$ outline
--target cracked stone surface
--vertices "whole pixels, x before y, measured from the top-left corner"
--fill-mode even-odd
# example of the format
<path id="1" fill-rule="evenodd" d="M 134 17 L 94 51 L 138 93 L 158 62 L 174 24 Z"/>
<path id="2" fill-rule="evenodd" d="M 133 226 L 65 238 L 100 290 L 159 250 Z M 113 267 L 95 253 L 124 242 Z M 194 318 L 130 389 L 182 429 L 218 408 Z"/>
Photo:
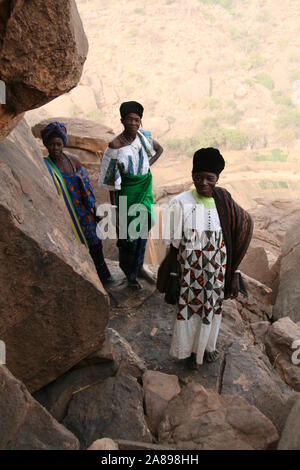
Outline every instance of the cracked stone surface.
<path id="1" fill-rule="evenodd" d="M 113 309 L 110 320 L 108 324 L 122 335 L 130 343 L 133 350 L 146 362 L 147 368 L 178 376 L 180 384 L 184 385 L 193 382 L 198 383 L 221 394 L 229 394 L 241 396 L 254 405 L 272 421 L 278 431 L 282 430 L 284 423 L 297 396 L 273 369 L 266 355 L 262 345 L 258 344 L 251 327 L 244 322 L 239 313 L 235 301 L 230 300 L 224 301 L 224 313 L 217 347 L 221 353 L 218 361 L 210 364 L 204 363 L 198 371 L 192 371 L 186 368 L 184 361 L 176 360 L 169 355 L 174 311 L 174 307 L 164 303 L 162 295 L 156 291 L 139 307 L 128 309 Z"/>

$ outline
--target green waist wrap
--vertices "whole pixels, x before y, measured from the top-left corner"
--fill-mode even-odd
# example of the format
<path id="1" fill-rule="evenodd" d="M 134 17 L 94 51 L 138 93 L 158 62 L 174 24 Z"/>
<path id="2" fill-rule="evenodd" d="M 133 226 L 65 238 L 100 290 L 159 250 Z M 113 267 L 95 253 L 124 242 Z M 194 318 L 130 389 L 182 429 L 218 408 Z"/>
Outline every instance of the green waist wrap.
<path id="1" fill-rule="evenodd" d="M 124 175 L 122 178 L 121 190 L 116 192 L 116 201 L 120 218 L 120 224 L 118 236 L 121 238 L 130 240 L 138 238 L 140 236 L 131 236 L 128 233 L 128 229 L 130 225 L 135 219 L 139 218 L 139 213 L 143 213 L 143 220 L 147 221 L 147 230 L 138 223 L 137 224 L 137 231 L 144 234 L 141 237 L 146 238 L 146 232 L 148 233 L 155 221 L 154 217 L 153 206 L 152 179 L 152 175 L 150 171 L 144 175 Z M 140 204 L 144 206 L 133 215 L 129 215 L 131 208 L 134 212 L 134 204 Z M 127 196 L 127 205 L 120 201 L 121 196 Z M 126 207 L 127 209 L 127 215 L 126 212 Z M 127 216 L 127 222 L 126 219 L 126 214 Z"/>

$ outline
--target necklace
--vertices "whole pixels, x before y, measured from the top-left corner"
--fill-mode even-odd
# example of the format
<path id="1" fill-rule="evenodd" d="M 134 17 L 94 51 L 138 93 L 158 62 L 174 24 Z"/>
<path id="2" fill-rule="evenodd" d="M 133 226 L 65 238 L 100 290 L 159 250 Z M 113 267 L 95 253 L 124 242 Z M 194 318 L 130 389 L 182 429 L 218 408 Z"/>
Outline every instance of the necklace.
<path id="1" fill-rule="evenodd" d="M 126 143 L 128 143 L 130 146 L 132 143 L 136 138 L 136 136 L 130 141 L 126 136 L 124 132 L 124 130 L 121 135 L 122 135 L 122 137 Z"/>

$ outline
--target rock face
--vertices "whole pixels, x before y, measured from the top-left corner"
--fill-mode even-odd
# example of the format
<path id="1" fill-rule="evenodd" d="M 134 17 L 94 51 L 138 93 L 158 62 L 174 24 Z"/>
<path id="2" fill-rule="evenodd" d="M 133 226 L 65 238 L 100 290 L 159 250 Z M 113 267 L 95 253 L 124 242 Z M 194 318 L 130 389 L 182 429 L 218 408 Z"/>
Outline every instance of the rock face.
<path id="1" fill-rule="evenodd" d="M 60 422 L 62 422 L 66 415 L 69 404 L 72 399 L 74 394 L 76 394 L 92 385 L 99 384 L 109 377 L 114 376 L 117 370 L 114 363 L 110 362 L 78 368 L 74 368 L 56 380 L 34 394 L 34 398 L 50 412 L 52 416 Z"/>
<path id="2" fill-rule="evenodd" d="M 278 445 L 278 450 L 300 450 L 300 397 L 293 407 L 287 420 Z"/>
<path id="3" fill-rule="evenodd" d="M 300 326 L 298 326 L 288 317 L 284 317 L 273 324 L 267 331 L 265 339 L 266 351 L 272 364 L 282 378 L 290 387 L 299 392 L 300 392 Z"/>
<path id="4" fill-rule="evenodd" d="M 88 447 L 97 439 L 108 437 L 114 440 L 119 439 L 125 439 L 148 442 L 152 441 L 151 434 L 146 424 L 143 409 L 143 396 L 142 389 L 135 379 L 130 376 L 118 375 L 120 376 L 108 378 L 100 384 L 92 386 L 85 390 L 75 395 L 70 403 L 67 415 L 63 422 L 66 427 L 76 433 L 81 443 L 82 447 Z"/>
<path id="5" fill-rule="evenodd" d="M 12 133 L 9 138 L 0 143 L 0 221 L 1 225 L 0 246 L 0 283 L 1 287 L 0 308 L 0 338 L 6 343 L 7 353 L 7 366 L 16 377 L 24 382 L 30 391 L 35 391 L 57 378 L 85 357 L 101 348 L 108 316 L 109 300 L 98 278 L 92 261 L 85 247 L 79 246 L 72 232 L 67 211 L 63 202 L 56 192 L 51 179 L 42 161 L 38 147 L 28 127 L 22 122 Z"/>
<path id="6" fill-rule="evenodd" d="M 180 393 L 180 384 L 179 386 L 178 376 L 165 374 L 157 371 L 152 371 L 148 370 L 143 376 L 143 384 L 145 399 L 145 404 L 147 420 L 150 429 L 153 434 L 157 434 L 159 424 L 163 417 L 163 414 L 170 400 Z"/>
<path id="7" fill-rule="evenodd" d="M 242 271 L 242 272 L 266 285 L 270 286 L 272 282 L 272 278 L 270 270 L 269 265 L 267 254 L 265 248 L 258 246 L 256 247 L 250 246 L 246 254 L 239 267 Z"/>
<path id="8" fill-rule="evenodd" d="M 111 326 L 124 336 L 138 355 L 145 360 L 149 368 L 170 374 L 177 375 L 183 383 L 192 380 L 221 394 L 241 396 L 257 408 L 272 421 L 280 432 L 283 428 L 284 424 L 297 396 L 283 380 L 273 368 L 264 350 L 263 336 L 266 331 L 267 321 L 262 324 L 261 331 L 262 335 L 259 341 L 257 332 L 254 338 L 251 326 L 241 318 L 236 306 L 237 302 L 232 300 L 225 300 L 223 316 L 217 347 L 221 352 L 219 361 L 209 364 L 205 362 L 198 371 L 193 373 L 186 366 L 184 361 L 177 361 L 169 355 L 172 331 L 173 317 L 173 307 L 163 302 L 163 295 L 156 292 L 140 307 L 135 308 L 134 316 L 130 317 L 126 312 L 114 316 L 110 321 Z M 158 329 L 156 335 L 151 338 L 151 332 L 154 328 Z"/>
<path id="9" fill-rule="evenodd" d="M 8 121 L 27 110 L 38 107 L 67 92 L 76 86 L 79 81 L 88 50 L 88 44 L 77 9 L 75 0 L 67 0 L 63 2 L 35 0 L 28 1 L 22 0 L 5 0 L 1 5 L 1 21 L 3 25 L 0 29 L 0 79 L 6 83 L 6 105 L 0 108 L 0 122 L 4 123 L 6 115 Z"/>
<path id="10" fill-rule="evenodd" d="M 295 401 L 297 394 L 292 392 L 273 369 L 265 354 L 256 346 L 250 344 L 243 339 L 236 339 L 226 352 L 225 355 L 219 390 L 222 394 L 240 396 L 256 407 L 273 422 L 279 432 L 281 432 L 291 408 Z"/>
<path id="11" fill-rule="evenodd" d="M 220 450 L 259 450 L 274 447 L 278 439 L 278 434 L 273 424 L 259 411 L 255 407 L 248 404 L 242 397 L 220 396 L 211 390 L 207 390 L 199 384 L 191 383 L 183 389 L 181 393 L 170 402 L 166 410 L 164 418 L 159 428 L 159 443 L 164 444 L 175 444 L 179 449 Z"/>
<path id="12" fill-rule="evenodd" d="M 118 332 L 111 328 L 106 328 L 106 338 L 104 343 L 102 349 L 89 356 L 78 364 L 79 367 L 90 365 L 97 365 L 109 361 L 113 362 L 115 368 L 120 373 L 127 374 L 140 379 L 146 370 L 146 364 L 133 350 L 131 346 L 124 338 L 120 336 Z"/>
<path id="13" fill-rule="evenodd" d="M 298 218 L 292 227 L 288 229 L 282 250 L 281 266 L 280 270 L 279 289 L 273 313 L 275 319 L 277 319 L 288 316 L 295 322 L 300 321 L 300 311 L 299 307 L 300 301 L 300 292 L 299 288 L 300 276 L 299 266 L 300 260 L 300 218 Z"/>
<path id="14" fill-rule="evenodd" d="M 242 317 L 245 321 L 250 323 L 260 321 L 269 321 L 272 317 L 272 290 L 266 285 L 244 274 L 243 273 L 243 277 L 248 294 L 248 299 L 239 294 L 237 305 L 238 305 L 238 309 Z"/>
<path id="15" fill-rule="evenodd" d="M 41 138 L 41 130 L 50 122 L 57 121 L 65 123 L 68 133 L 67 142 L 67 146 L 73 149 L 81 149 L 86 151 L 95 153 L 99 158 L 103 153 L 110 141 L 115 137 L 112 129 L 104 125 L 84 119 L 60 117 L 56 117 L 54 118 L 46 119 L 32 128 L 33 135 L 37 138 Z"/>
<path id="16" fill-rule="evenodd" d="M 6 367 L 0 365 L 0 450 L 75 450 L 79 448 L 79 443 L 76 437 L 55 420 L 46 410 L 35 401 L 22 383 L 13 377 Z"/>

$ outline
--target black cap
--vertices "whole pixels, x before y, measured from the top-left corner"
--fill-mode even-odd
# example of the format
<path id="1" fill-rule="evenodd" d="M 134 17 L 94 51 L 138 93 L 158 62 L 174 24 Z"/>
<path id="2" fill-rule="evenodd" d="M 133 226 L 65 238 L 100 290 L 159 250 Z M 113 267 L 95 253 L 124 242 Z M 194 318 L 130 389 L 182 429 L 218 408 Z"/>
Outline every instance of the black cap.
<path id="1" fill-rule="evenodd" d="M 202 148 L 196 151 L 193 157 L 193 168 L 192 172 L 197 173 L 203 171 L 212 172 L 218 175 L 224 170 L 225 166 L 225 161 L 219 150 L 211 147 L 207 148 Z"/>
<path id="2" fill-rule="evenodd" d="M 123 120 L 128 114 L 133 113 L 137 114 L 141 118 L 142 118 L 144 109 L 142 105 L 139 103 L 135 101 L 130 101 L 128 102 L 123 102 L 120 107 L 120 111 L 121 117 Z"/>

